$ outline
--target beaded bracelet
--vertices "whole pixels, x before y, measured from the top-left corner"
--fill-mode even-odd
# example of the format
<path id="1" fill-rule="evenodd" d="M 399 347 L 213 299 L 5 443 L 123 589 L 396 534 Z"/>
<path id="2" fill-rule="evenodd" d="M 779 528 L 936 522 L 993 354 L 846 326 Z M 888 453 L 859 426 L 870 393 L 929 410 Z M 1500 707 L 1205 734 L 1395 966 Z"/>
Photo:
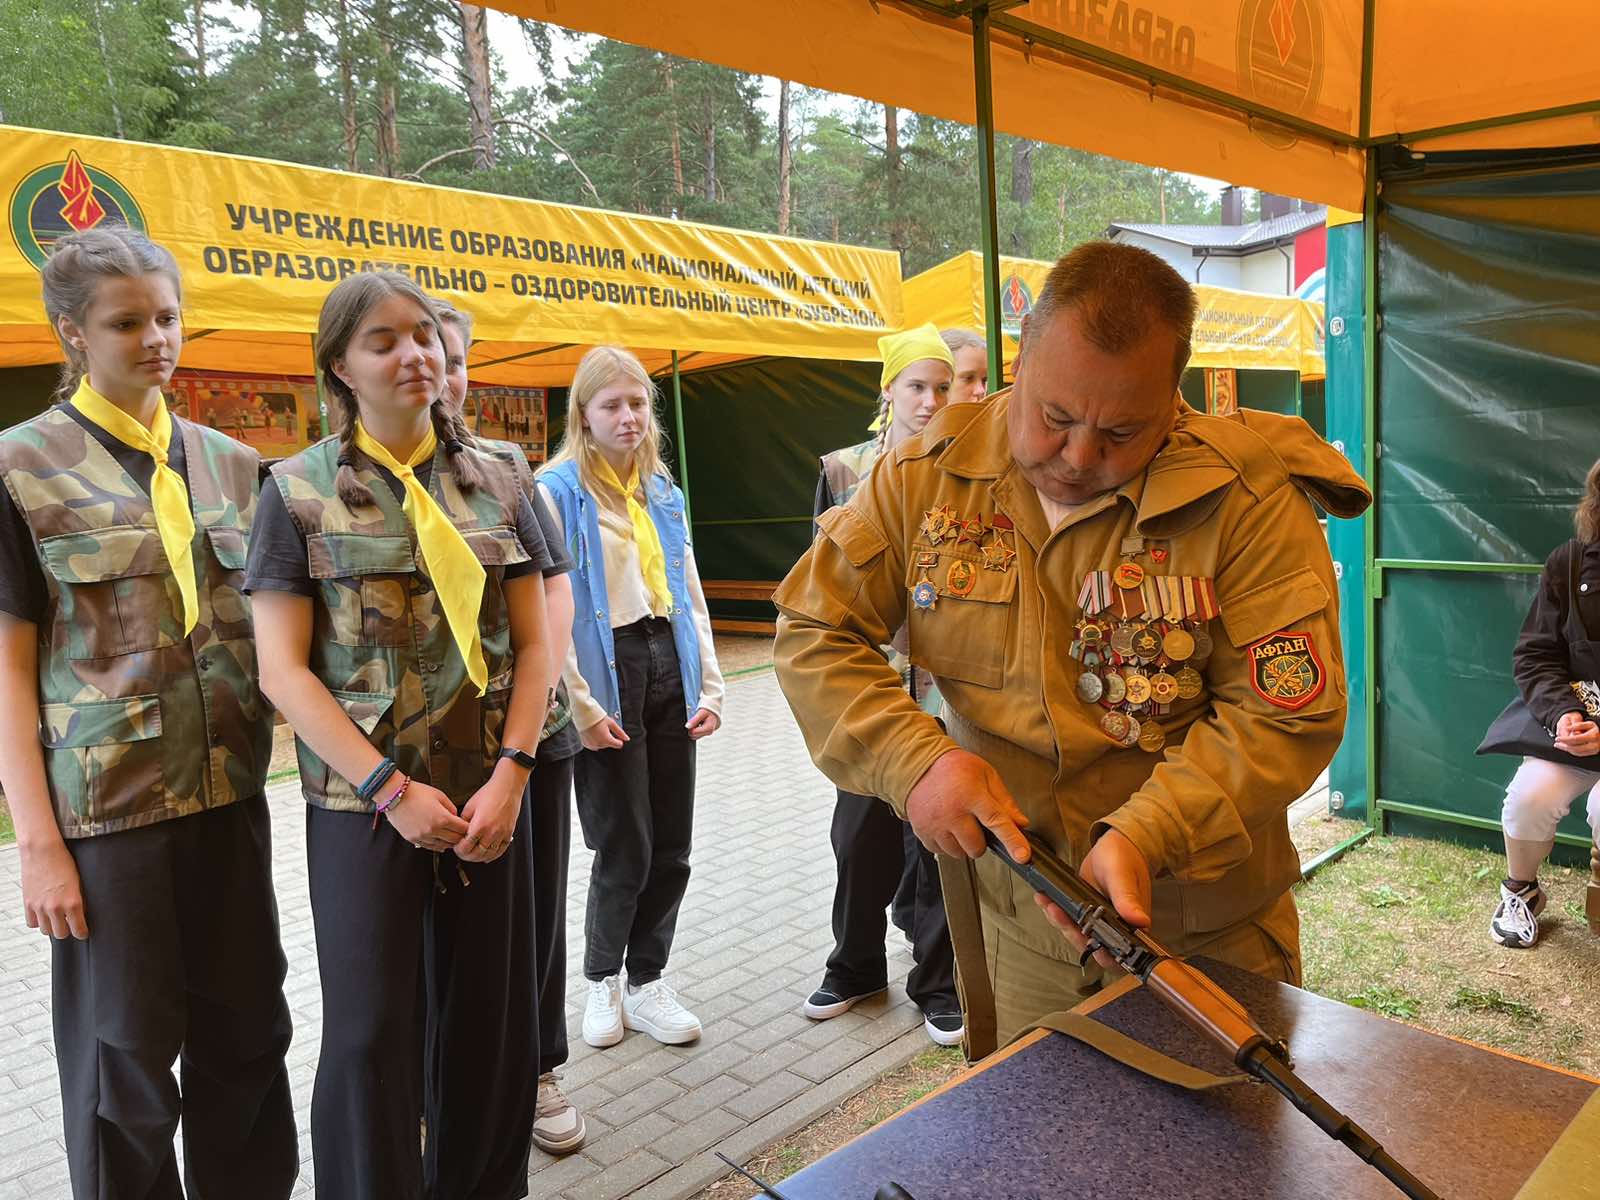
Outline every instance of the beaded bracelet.
<path id="1" fill-rule="evenodd" d="M 389 797 L 387 801 L 377 804 L 374 809 L 372 828 L 376 830 L 380 816 L 395 807 L 400 801 L 406 792 L 411 781 L 410 777 L 402 775 L 400 785 L 393 795 Z"/>
<path id="2" fill-rule="evenodd" d="M 391 759 L 385 757 L 356 790 L 358 798 L 364 801 L 370 801 L 384 784 L 396 771 L 398 765 Z"/>

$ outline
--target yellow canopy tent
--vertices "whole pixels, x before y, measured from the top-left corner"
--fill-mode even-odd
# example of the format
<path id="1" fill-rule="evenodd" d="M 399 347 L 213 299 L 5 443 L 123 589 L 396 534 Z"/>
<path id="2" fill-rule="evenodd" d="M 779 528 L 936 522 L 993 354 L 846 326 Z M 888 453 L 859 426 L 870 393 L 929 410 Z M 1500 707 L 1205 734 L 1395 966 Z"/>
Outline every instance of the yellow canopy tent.
<path id="1" fill-rule="evenodd" d="M 1191 366 L 1202 368 L 1293 370 L 1304 379 L 1320 379 L 1325 373 L 1323 342 L 1323 304 L 1291 297 L 1273 296 L 1199 284 L 1194 287 L 1199 302 Z M 903 282 L 905 318 L 907 325 L 931 322 L 941 328 L 962 327 L 985 330 L 988 326 L 984 297 L 982 256 L 969 250 Z M 1004 256 L 1000 258 L 1000 325 L 1003 335 L 1003 357 L 1008 370 L 1017 352 L 1021 318 L 1031 308 L 1053 263 Z"/>
<path id="2" fill-rule="evenodd" d="M 1600 7 L 1591 0 L 1556 0 L 1471 11 L 1458 0 L 866 0 L 655 0 L 496 0 L 496 7 L 576 29 L 986 127 L 996 130 L 1360 210 L 1363 205 L 1367 146 L 1399 142 L 1415 150 L 1543 147 L 1600 142 L 1600 96 L 1593 48 L 1600 39 Z"/>
<path id="3" fill-rule="evenodd" d="M 9 237 L 0 242 L 0 368 L 61 361 L 40 302 L 38 270 L 56 236 L 111 218 L 140 226 L 176 254 L 185 280 L 186 369 L 310 375 L 311 340 L 321 302 L 338 278 L 357 271 L 392 266 L 476 316 L 477 338 L 468 367 L 473 382 L 511 386 L 562 385 L 589 344 L 616 341 L 634 347 L 651 370 L 670 369 L 676 352 L 691 352 L 697 366 L 757 355 L 859 360 L 875 359 L 877 336 L 902 324 L 899 261 L 893 252 L 755 234 L 684 222 L 543 203 L 247 158 L 75 135 L 0 127 L 0 193 L 9 196 Z"/>

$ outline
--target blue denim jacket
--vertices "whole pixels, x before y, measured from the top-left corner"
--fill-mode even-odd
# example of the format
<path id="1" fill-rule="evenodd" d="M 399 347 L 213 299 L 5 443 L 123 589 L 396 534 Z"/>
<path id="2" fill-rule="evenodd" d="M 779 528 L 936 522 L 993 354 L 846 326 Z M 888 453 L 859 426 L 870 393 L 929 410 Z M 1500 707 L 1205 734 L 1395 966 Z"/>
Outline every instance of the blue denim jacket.
<path id="1" fill-rule="evenodd" d="M 548 489 L 560 515 L 574 569 L 571 576 L 575 609 L 573 636 L 579 670 L 595 699 L 613 719 L 621 720 L 620 697 L 596 500 L 581 484 L 576 463 L 569 461 L 539 475 L 540 480 Z M 646 507 L 661 540 L 672 607 L 670 622 L 680 666 L 687 721 L 699 706 L 702 684 L 700 649 L 686 578 L 686 548 L 690 545 L 681 491 L 663 474 L 645 480 Z"/>

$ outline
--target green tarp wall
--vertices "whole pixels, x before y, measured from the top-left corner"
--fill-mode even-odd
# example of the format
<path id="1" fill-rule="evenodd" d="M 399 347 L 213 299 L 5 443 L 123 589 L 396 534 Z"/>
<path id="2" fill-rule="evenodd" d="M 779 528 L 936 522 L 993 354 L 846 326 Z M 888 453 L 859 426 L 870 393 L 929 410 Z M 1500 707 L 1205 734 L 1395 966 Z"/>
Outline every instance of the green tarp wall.
<path id="1" fill-rule="evenodd" d="M 1472 754 L 1486 726 L 1514 694 L 1509 655 L 1546 555 L 1572 534 L 1571 515 L 1590 465 L 1600 456 L 1600 160 L 1431 163 L 1425 173 L 1385 177 L 1378 218 L 1377 465 L 1375 552 L 1367 577 L 1375 595 L 1375 778 L 1378 808 L 1386 823 L 1443 820 L 1492 832 L 1515 760 Z M 1348 289 L 1334 282 L 1361 261 L 1330 243 L 1330 318 L 1348 314 Z M 1581 798 L 1561 831 L 1587 845 Z M 1349 437 L 1349 426 L 1332 412 L 1332 438 Z M 1330 375 L 1349 364 L 1330 347 Z M 1365 735 L 1354 710 L 1347 740 Z M 1347 753 L 1336 767 L 1335 790 L 1351 760 Z M 1343 389 L 1330 406 L 1351 400 Z"/>
<path id="2" fill-rule="evenodd" d="M 681 374 L 684 427 L 695 550 L 703 580 L 781 580 L 812 541 L 812 514 L 821 454 L 864 440 L 877 405 L 879 364 L 772 358 Z M 770 603 L 711 602 L 714 616 L 769 620 L 776 614 Z M 671 377 L 662 380 L 664 426 L 672 429 Z"/>

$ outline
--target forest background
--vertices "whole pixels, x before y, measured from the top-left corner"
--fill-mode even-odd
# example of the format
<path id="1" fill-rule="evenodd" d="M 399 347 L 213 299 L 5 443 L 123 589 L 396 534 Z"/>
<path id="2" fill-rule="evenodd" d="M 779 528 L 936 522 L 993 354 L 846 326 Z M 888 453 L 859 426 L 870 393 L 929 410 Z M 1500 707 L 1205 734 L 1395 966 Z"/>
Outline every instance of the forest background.
<path id="1" fill-rule="evenodd" d="M 653 51 L 445 0 L 0 0 L 0 122 L 230 152 L 450 186 L 898 250 L 906 277 L 979 244 L 976 139 L 971 127 Z M 1002 253 L 1052 259 L 1118 221 L 1217 222 L 1215 194 L 1187 176 L 1003 135 L 997 145 Z"/>

